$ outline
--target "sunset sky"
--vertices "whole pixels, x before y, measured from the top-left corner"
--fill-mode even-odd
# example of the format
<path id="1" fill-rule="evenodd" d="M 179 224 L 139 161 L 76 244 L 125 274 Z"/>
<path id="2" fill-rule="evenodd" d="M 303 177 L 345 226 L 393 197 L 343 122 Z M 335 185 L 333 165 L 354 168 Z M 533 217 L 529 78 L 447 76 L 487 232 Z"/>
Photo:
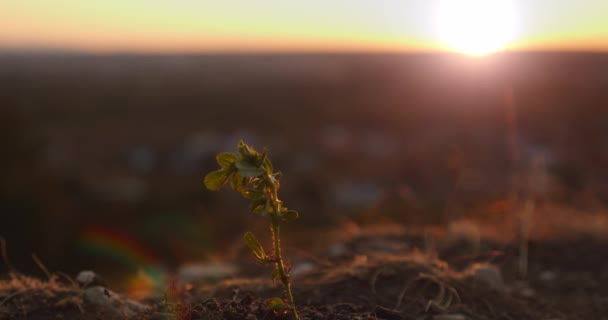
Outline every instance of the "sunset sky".
<path id="1" fill-rule="evenodd" d="M 220 0 L 106 0 L 102 1 L 50 0 L 0 0 L 0 49 L 62 49 L 95 52 L 219 52 L 278 51 L 429 51 L 449 49 L 437 34 L 437 16 L 442 0 L 402 0 L 380 1 L 330 0 Z M 571 50 L 608 50 L 608 0 L 512 0 L 515 19 L 513 37 L 505 46 L 510 49 Z"/>

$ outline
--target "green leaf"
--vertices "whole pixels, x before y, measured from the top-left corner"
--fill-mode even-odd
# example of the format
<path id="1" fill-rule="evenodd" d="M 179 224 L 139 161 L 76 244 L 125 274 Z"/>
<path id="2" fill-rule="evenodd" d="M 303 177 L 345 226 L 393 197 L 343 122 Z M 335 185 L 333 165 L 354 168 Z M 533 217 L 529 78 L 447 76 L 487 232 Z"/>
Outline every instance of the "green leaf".
<path id="1" fill-rule="evenodd" d="M 275 297 L 274 298 L 270 298 L 265 300 L 265 303 L 268 308 L 273 311 L 277 312 L 281 312 L 290 309 L 289 305 L 284 302 L 281 298 Z"/>
<path id="2" fill-rule="evenodd" d="M 250 163 L 242 160 L 238 160 L 235 164 L 239 174 L 243 177 L 256 177 L 261 175 L 265 173 L 265 170 Z"/>
<path id="3" fill-rule="evenodd" d="M 252 185 L 255 190 L 264 190 L 267 186 L 266 180 L 259 177 L 252 178 L 252 182 L 251 180 Z"/>
<path id="4" fill-rule="evenodd" d="M 272 176 L 275 182 L 277 182 L 281 179 L 283 175 L 282 172 L 278 172 L 272 175 Z"/>
<path id="5" fill-rule="evenodd" d="M 247 245 L 259 263 L 264 263 L 267 259 L 268 261 L 268 257 L 265 253 L 263 248 L 254 235 L 250 232 L 246 232 L 244 235 L 244 239 Z"/>
<path id="6" fill-rule="evenodd" d="M 272 281 L 273 280 L 274 280 L 280 275 L 280 271 L 279 270 L 275 268 L 271 274 Z"/>
<path id="7" fill-rule="evenodd" d="M 266 211 L 267 199 L 260 199 L 253 202 L 252 202 L 250 206 L 250 210 L 254 213 L 264 215 L 266 214 Z"/>
<path id="8" fill-rule="evenodd" d="M 244 159 L 254 159 L 258 157 L 258 152 L 256 151 L 251 147 L 246 144 L 241 140 L 238 145 L 237 148 L 238 151 Z"/>
<path id="9" fill-rule="evenodd" d="M 283 217 L 282 217 L 284 221 L 292 221 L 298 218 L 299 217 L 299 213 L 296 211 L 292 210 L 288 210 L 283 212 Z"/>
<path id="10" fill-rule="evenodd" d="M 265 157 L 263 162 L 264 168 L 265 168 L 267 172 L 272 173 L 274 170 L 271 160 L 269 158 Z"/>
<path id="11" fill-rule="evenodd" d="M 221 169 L 221 170 L 214 171 L 206 175 L 204 179 L 204 183 L 206 187 L 210 190 L 215 191 L 219 190 L 227 181 L 229 178 L 229 174 L 225 169 Z"/>
<path id="12" fill-rule="evenodd" d="M 216 160 L 219 165 L 224 169 L 229 167 L 237 161 L 237 157 L 235 154 L 227 152 L 223 152 L 216 155 Z"/>
<path id="13" fill-rule="evenodd" d="M 230 181 L 230 185 L 233 190 L 239 192 L 246 186 L 247 179 L 245 178 L 244 178 L 237 173 L 236 173 L 232 175 Z"/>

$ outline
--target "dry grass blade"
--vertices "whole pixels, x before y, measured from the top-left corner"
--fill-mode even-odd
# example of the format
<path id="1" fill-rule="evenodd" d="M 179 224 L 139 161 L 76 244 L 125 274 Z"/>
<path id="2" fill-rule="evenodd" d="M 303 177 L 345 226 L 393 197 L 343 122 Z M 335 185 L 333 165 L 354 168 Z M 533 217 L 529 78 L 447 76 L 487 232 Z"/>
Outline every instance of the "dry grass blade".
<path id="1" fill-rule="evenodd" d="M 386 273 L 386 274 L 393 273 L 394 271 L 387 267 L 384 267 L 380 268 L 374 272 L 370 280 L 370 285 L 371 291 L 373 294 L 377 294 L 376 287 L 376 283 L 380 275 Z"/>
<path id="2" fill-rule="evenodd" d="M 41 261 L 36 255 L 37 254 L 33 253 L 32 256 L 33 259 L 38 266 L 45 274 L 49 280 L 52 280 L 53 278 L 51 274 Z"/>
<path id="3" fill-rule="evenodd" d="M 2 257 L 2 259 L 5 265 L 6 265 L 10 272 L 14 272 L 15 270 L 10 261 L 8 257 L 6 246 L 6 240 L 2 237 L 0 235 L 0 249 Z"/>
<path id="4" fill-rule="evenodd" d="M 414 282 L 425 281 L 425 283 L 420 292 L 424 292 L 428 286 L 433 284 L 436 285 L 439 291 L 435 297 L 427 302 L 425 310 L 428 312 L 432 306 L 444 311 L 450 307 L 455 299 L 460 303 L 461 300 L 455 288 L 449 285 L 444 281 L 433 275 L 421 273 L 417 278 L 409 282 L 399 294 L 395 309 L 400 308 L 405 295 Z"/>
<path id="5" fill-rule="evenodd" d="M 56 272 L 56 274 L 67 280 L 71 284 L 73 288 L 79 288 L 79 286 L 77 282 L 71 277 L 65 273 L 60 271 Z"/>
<path id="6" fill-rule="evenodd" d="M 455 288 L 449 285 L 444 281 L 433 275 L 425 274 L 421 274 L 418 279 L 421 280 L 427 280 L 434 284 L 438 286 L 439 292 L 436 297 L 428 302 L 427 307 L 427 312 L 431 306 L 434 306 L 441 310 L 447 310 L 452 304 L 455 296 L 460 303 L 460 298 Z"/>
<path id="7" fill-rule="evenodd" d="M 22 291 L 16 291 L 6 297 L 1 301 L 0 302 L 0 306 L 5 305 L 3 304 L 9 301 L 9 300 L 18 295 L 22 293 Z"/>

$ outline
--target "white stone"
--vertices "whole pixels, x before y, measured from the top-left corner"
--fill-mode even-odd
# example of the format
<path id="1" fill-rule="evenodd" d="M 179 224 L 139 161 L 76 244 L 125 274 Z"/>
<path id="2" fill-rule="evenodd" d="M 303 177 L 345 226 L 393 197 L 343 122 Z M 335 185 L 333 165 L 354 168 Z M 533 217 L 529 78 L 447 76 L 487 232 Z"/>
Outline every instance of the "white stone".
<path id="1" fill-rule="evenodd" d="M 314 270 L 316 265 L 312 262 L 308 261 L 303 261 L 297 263 L 293 265 L 291 272 L 291 276 L 294 277 L 298 277 L 311 271 Z"/>
<path id="2" fill-rule="evenodd" d="M 235 275 L 238 271 L 238 269 L 236 265 L 230 263 L 210 262 L 203 262 L 199 263 L 193 263 L 180 266 L 177 273 L 178 279 L 185 284 L 190 283 L 192 284 L 200 282 L 204 280 L 215 280 L 224 278 Z"/>
<path id="3" fill-rule="evenodd" d="M 469 277 L 474 281 L 481 284 L 485 285 L 490 288 L 496 290 L 501 291 L 505 290 L 505 285 L 503 279 L 502 274 L 499 268 L 494 265 L 482 263 L 478 263 L 471 266 L 468 270 Z"/>
<path id="4" fill-rule="evenodd" d="M 101 285 L 101 286 L 105 285 L 105 281 L 97 274 L 94 271 L 87 270 L 79 272 L 75 280 L 82 287 L 86 287 L 96 285 Z"/>
<path id="5" fill-rule="evenodd" d="M 105 319 L 121 319 L 133 317 L 149 308 L 134 301 L 120 297 L 119 295 L 101 286 L 94 286 L 84 290 L 84 301 L 90 305 L 97 312 L 105 317 Z"/>
<path id="6" fill-rule="evenodd" d="M 96 274 L 92 271 L 88 270 L 86 271 L 82 271 L 77 275 L 76 280 L 79 284 L 85 286 L 91 283 L 92 283 L 96 276 Z"/>

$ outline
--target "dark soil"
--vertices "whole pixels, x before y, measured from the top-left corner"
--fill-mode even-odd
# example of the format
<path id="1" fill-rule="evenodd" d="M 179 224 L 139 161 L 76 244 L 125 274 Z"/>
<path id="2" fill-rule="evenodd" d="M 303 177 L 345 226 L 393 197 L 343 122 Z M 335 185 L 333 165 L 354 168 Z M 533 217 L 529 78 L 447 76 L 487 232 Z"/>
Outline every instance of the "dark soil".
<path id="1" fill-rule="evenodd" d="M 336 243 L 317 256 L 329 257 L 321 262 L 308 258 L 295 258 L 293 267 L 307 263 L 313 266 L 311 270 L 293 275 L 294 292 L 301 319 L 376 319 L 397 320 L 412 319 L 447 320 L 470 319 L 538 320 L 577 319 L 608 319 L 608 242 L 592 237 L 563 238 L 543 241 L 531 241 L 529 248 L 529 269 L 525 279 L 517 273 L 518 252 L 513 245 L 485 241 L 478 245 L 465 239 L 438 240 L 431 245 L 421 237 L 401 232 L 379 232 L 361 233 Z M 290 315 L 274 312 L 266 307 L 264 299 L 281 295 L 280 289 L 265 276 L 270 270 L 247 266 L 248 274 L 240 278 L 226 279 L 213 285 L 201 284 L 192 288 L 170 290 L 168 296 L 140 301 L 149 307 L 147 311 L 134 315 L 113 316 L 118 319 L 130 318 L 137 319 L 290 319 Z M 108 314 L 93 307 L 84 300 L 81 289 L 60 278 L 44 281 L 13 275 L 0 282 L 0 319 L 109 319 Z M 500 269 L 504 283 L 494 283 L 479 275 L 479 269 L 492 269 L 494 265 Z M 264 276 L 251 276 L 259 269 Z"/>

